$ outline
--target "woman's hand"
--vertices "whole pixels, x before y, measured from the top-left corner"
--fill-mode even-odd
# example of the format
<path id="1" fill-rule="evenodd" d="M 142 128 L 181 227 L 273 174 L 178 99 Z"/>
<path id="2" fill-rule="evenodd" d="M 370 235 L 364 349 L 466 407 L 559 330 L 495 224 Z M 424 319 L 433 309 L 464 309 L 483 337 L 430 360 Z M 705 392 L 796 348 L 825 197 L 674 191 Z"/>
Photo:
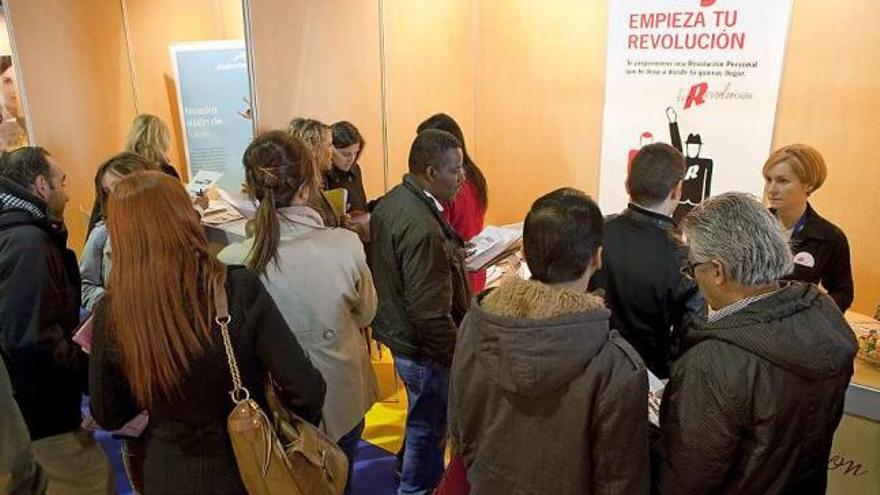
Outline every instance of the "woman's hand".
<path id="1" fill-rule="evenodd" d="M 370 238 L 370 231 L 369 227 L 370 219 L 370 213 L 359 210 L 354 210 L 342 216 L 342 226 L 347 229 L 354 231 L 358 235 L 362 242 L 369 242 Z"/>

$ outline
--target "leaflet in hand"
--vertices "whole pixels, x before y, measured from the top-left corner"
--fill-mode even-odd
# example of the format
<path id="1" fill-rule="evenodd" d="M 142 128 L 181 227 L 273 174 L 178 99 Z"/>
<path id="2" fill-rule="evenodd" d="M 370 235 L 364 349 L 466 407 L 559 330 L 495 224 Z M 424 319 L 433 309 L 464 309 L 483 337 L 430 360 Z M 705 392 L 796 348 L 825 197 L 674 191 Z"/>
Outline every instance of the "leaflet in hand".
<path id="1" fill-rule="evenodd" d="M 90 353 L 92 341 L 93 323 L 93 315 L 89 315 L 80 325 L 74 334 L 72 340 L 77 344 L 81 346 L 85 353 Z"/>
<path id="2" fill-rule="evenodd" d="M 187 192 L 191 195 L 202 195 L 204 194 L 217 183 L 222 176 L 222 173 L 203 170 L 197 171 L 197 173 L 186 186 Z"/>
<path id="3" fill-rule="evenodd" d="M 341 188 L 332 189 L 323 191 L 324 196 L 332 208 L 336 218 L 342 218 L 347 211 L 348 199 L 348 190 Z"/>

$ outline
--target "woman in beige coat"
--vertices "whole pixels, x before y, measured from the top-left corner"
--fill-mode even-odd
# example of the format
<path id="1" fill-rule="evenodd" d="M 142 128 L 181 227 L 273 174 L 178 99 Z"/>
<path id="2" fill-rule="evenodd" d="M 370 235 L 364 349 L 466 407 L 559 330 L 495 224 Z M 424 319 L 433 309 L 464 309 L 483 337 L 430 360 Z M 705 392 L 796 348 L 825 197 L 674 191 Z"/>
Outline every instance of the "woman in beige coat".
<path id="1" fill-rule="evenodd" d="M 327 391 L 323 412 L 323 426 L 328 435 L 340 445 L 352 462 L 364 427 L 364 415 L 377 399 L 376 381 L 371 367 L 365 340 L 360 330 L 372 321 L 376 308 L 376 293 L 362 246 L 356 234 L 348 230 L 325 227 L 320 214 L 309 206 L 309 191 L 314 172 L 310 152 L 298 141 L 281 131 L 265 133 L 254 140 L 246 150 L 243 159 L 249 193 L 260 204 L 255 219 L 255 236 L 243 242 L 228 246 L 217 257 L 226 264 L 244 264 L 260 275 L 265 286 L 315 367 L 321 372 L 327 384 Z"/>

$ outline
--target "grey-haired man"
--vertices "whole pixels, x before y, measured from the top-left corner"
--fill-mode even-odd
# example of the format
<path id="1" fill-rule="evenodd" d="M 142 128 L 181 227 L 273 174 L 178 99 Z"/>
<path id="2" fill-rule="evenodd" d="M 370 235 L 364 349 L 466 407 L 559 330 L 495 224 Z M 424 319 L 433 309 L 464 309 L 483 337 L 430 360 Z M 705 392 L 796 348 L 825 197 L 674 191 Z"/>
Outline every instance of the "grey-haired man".
<path id="1" fill-rule="evenodd" d="M 843 413 L 844 397 L 852 372 L 857 345 L 851 330 L 833 300 L 812 284 L 777 281 L 792 270 L 792 257 L 779 224 L 755 197 L 741 193 L 728 193 L 705 201 L 685 218 L 682 229 L 690 250 L 684 271 L 695 280 L 711 308 L 707 323 L 698 326 L 685 335 L 685 354 L 673 365 L 661 408 L 660 425 L 659 493 L 707 494 L 711 493 L 824 494 L 827 481 L 827 464 L 833 435 Z"/>

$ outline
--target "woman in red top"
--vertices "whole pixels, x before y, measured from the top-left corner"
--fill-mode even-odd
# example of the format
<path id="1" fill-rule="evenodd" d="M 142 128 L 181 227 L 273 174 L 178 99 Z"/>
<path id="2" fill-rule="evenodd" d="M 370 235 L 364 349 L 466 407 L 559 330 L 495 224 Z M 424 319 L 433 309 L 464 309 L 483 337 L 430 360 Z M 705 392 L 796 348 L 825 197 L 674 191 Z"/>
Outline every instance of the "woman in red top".
<path id="1" fill-rule="evenodd" d="M 452 117 L 444 113 L 437 113 L 418 125 L 418 133 L 431 128 L 448 132 L 457 138 L 462 144 L 463 164 L 466 174 L 466 178 L 454 200 L 450 202 L 443 202 L 443 214 L 453 229 L 467 242 L 481 232 L 484 226 L 484 219 L 488 204 L 488 193 L 486 179 L 480 170 L 470 157 L 467 151 L 462 131 L 460 127 Z M 471 291 L 475 294 L 480 292 L 485 288 L 486 280 L 486 271 L 469 272 Z"/>

